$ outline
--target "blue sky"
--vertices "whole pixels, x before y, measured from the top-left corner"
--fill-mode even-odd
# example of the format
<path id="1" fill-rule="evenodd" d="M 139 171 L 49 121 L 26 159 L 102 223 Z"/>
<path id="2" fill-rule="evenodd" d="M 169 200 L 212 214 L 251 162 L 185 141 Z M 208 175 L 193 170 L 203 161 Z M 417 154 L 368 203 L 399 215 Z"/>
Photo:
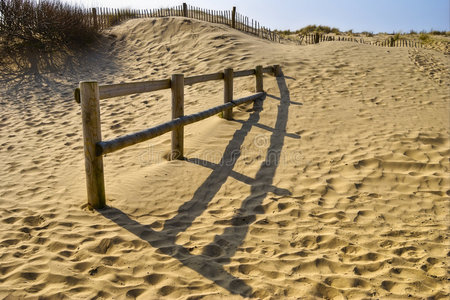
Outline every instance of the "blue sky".
<path id="1" fill-rule="evenodd" d="M 298 29 L 310 24 L 325 25 L 338 28 L 344 31 L 352 29 L 356 32 L 366 31 L 379 32 L 408 32 L 412 29 L 417 31 L 426 30 L 439 30 L 449 31 L 450 0 L 247 0 L 243 1 L 229 0 L 193 0 L 185 2 L 190 5 L 217 10 L 229 10 L 234 5 L 241 14 L 259 21 L 261 25 L 274 29 Z M 64 1 L 82 5 L 86 7 L 137 8 L 158 8 L 179 5 L 184 1 L 162 0 L 64 0 Z"/>

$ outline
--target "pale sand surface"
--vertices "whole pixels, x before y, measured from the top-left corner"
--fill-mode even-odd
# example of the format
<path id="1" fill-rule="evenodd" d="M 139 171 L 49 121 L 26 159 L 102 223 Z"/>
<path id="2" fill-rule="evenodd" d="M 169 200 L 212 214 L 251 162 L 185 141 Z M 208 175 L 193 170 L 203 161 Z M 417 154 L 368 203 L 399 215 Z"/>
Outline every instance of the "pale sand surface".
<path id="1" fill-rule="evenodd" d="M 113 29 L 101 48 L 55 61 L 55 68 L 24 70 L 1 75 L 0 174 L 0 298 L 111 299 L 137 298 L 144 299 L 238 299 L 252 297 L 264 299 L 305 298 L 448 298 L 450 291 L 448 283 L 449 157 L 449 57 L 432 50 L 404 48 L 385 48 L 344 42 L 324 43 L 308 46 L 282 45 L 258 39 L 223 26 L 179 18 L 165 18 L 156 20 L 131 20 Z M 80 108 L 72 99 L 72 90 L 80 80 L 97 80 L 102 84 L 127 81 L 164 79 L 175 73 L 194 75 L 212 73 L 231 67 L 238 71 L 260 65 L 281 64 L 285 78 L 265 76 L 264 83 L 267 96 L 261 107 L 246 106 L 235 109 L 233 122 L 213 117 L 185 128 L 185 161 L 165 161 L 170 145 L 170 133 L 109 155 L 104 160 L 108 209 L 99 212 L 87 210 Z M 170 119 L 170 91 L 101 100 L 103 137 L 107 139 L 153 126 Z M 212 82 L 186 87 L 185 112 L 192 113 L 223 103 L 223 82 Z M 235 79 L 235 98 L 254 93 L 254 78 Z"/>

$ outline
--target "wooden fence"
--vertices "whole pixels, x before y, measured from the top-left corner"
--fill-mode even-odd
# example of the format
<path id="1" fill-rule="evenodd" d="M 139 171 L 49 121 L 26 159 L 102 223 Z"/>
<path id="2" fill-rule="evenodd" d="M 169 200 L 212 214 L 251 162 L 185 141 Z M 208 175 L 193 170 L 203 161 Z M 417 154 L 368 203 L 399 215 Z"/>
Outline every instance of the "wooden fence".
<path id="1" fill-rule="evenodd" d="M 224 24 L 246 33 L 251 34 L 273 41 L 281 42 L 282 38 L 275 32 L 263 26 L 257 21 L 244 16 L 236 11 L 236 7 L 233 7 L 232 10 L 212 10 L 191 6 L 184 3 L 182 5 L 169 8 L 149 9 L 123 9 L 101 8 L 94 8 L 86 10 L 86 14 L 89 16 L 88 21 L 91 25 L 101 29 L 107 28 L 117 24 L 122 21 L 130 19 L 139 18 L 171 17 L 176 16 L 196 19 L 213 23 Z"/>
<path id="2" fill-rule="evenodd" d="M 175 74 L 169 79 L 154 81 L 139 82 L 105 85 L 98 85 L 96 81 L 80 82 L 79 88 L 75 89 L 75 100 L 81 104 L 81 110 L 83 129 L 86 179 L 88 200 L 88 205 L 93 208 L 102 208 L 106 205 L 105 196 L 103 160 L 103 155 L 114 152 L 120 149 L 154 138 L 170 131 L 172 132 L 172 147 L 170 159 L 183 159 L 184 126 L 194 123 L 222 112 L 225 119 L 232 119 L 232 107 L 260 99 L 266 95 L 263 89 L 263 74 L 268 73 L 277 76 L 281 76 L 281 68 L 277 65 L 266 67 L 258 66 L 254 69 L 238 71 L 229 68 L 217 73 L 187 77 L 182 74 Z M 110 140 L 102 140 L 101 135 L 100 109 L 99 100 L 126 95 L 156 91 L 170 88 L 172 92 L 172 120 L 154 127 Z M 201 112 L 189 115 L 184 115 L 184 86 L 213 80 L 224 80 L 224 104 L 209 109 Z M 255 75 L 256 83 L 256 93 L 250 96 L 238 99 L 233 99 L 233 78 Z"/>
<path id="3" fill-rule="evenodd" d="M 184 3 L 181 5 L 169 8 L 147 9 L 130 9 L 98 8 L 83 9 L 82 11 L 86 17 L 85 21 L 88 25 L 101 29 L 106 29 L 128 19 L 143 18 L 172 17 L 176 16 L 196 19 L 213 23 L 223 24 L 231 27 L 246 33 L 254 35 L 264 39 L 281 43 L 292 43 L 300 45 L 316 44 L 321 42 L 332 41 L 347 41 L 386 47 L 407 47 L 424 48 L 420 42 L 412 40 L 390 38 L 380 41 L 364 40 L 364 38 L 315 33 L 300 35 L 295 39 L 291 39 L 279 34 L 278 31 L 273 31 L 266 27 L 260 25 L 258 21 L 249 18 L 237 12 L 235 7 L 230 10 L 212 10 L 191 6 Z M 0 15 L 0 25 L 4 17 Z"/>
<path id="4" fill-rule="evenodd" d="M 317 44 L 321 42 L 334 41 L 343 41 L 359 43 L 378 46 L 389 47 L 408 47 L 421 48 L 423 47 L 421 43 L 416 41 L 403 39 L 397 39 L 391 38 L 380 41 L 365 40 L 365 38 L 334 35 L 321 34 L 317 33 L 311 33 L 313 34 L 300 35 L 298 41 L 293 41 L 300 45 Z"/>
<path id="5" fill-rule="evenodd" d="M 196 19 L 213 23 L 223 24 L 246 33 L 254 35 L 264 39 L 281 43 L 294 43 L 301 45 L 315 44 L 327 41 L 346 41 L 388 47 L 409 47 L 422 48 L 422 44 L 416 41 L 401 39 L 395 40 L 391 38 L 381 41 L 364 40 L 363 38 L 315 33 L 304 35 L 300 35 L 298 40 L 292 40 L 284 37 L 266 27 L 260 25 L 258 21 L 249 18 L 237 12 L 235 7 L 230 10 L 212 10 L 191 6 L 184 3 L 181 5 L 169 8 L 149 9 L 123 9 L 101 8 L 93 8 L 86 11 L 90 25 L 103 29 L 110 27 L 128 19 L 141 18 L 170 17 L 176 16 Z"/>

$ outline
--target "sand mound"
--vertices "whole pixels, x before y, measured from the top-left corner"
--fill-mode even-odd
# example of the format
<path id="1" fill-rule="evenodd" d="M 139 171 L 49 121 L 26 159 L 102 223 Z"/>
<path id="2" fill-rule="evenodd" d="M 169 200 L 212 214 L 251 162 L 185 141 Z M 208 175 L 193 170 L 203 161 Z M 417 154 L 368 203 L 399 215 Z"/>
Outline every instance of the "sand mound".
<path id="1" fill-rule="evenodd" d="M 49 65 L 30 60 L 28 68 L 13 68 L 1 74 L 0 172 L 0 298 L 48 297 L 77 299 L 92 298 L 190 299 L 291 298 L 361 298 L 448 297 L 448 224 L 449 170 L 448 59 L 432 50 L 377 47 L 352 43 L 325 43 L 303 47 L 275 44 L 217 25 L 180 18 L 130 20 L 110 30 L 97 48 L 61 58 Z M 164 158 L 170 148 L 170 134 L 107 156 L 104 160 L 108 209 L 95 213 L 86 209 L 80 108 L 72 99 L 71 91 L 80 80 L 96 79 L 102 84 L 136 80 L 163 79 L 180 72 L 190 75 L 210 73 L 232 66 L 235 70 L 251 68 L 257 65 L 282 64 L 285 78 L 264 77 L 267 96 L 262 105 L 236 108 L 233 122 L 214 117 L 185 128 L 186 160 L 168 162 Z M 170 93 L 164 91 L 105 100 L 101 103 L 103 135 L 106 139 L 159 124 L 170 119 Z M 222 102 L 222 82 L 186 86 L 185 113 L 200 111 Z M 235 98 L 254 93 L 254 79 L 235 79 Z"/>

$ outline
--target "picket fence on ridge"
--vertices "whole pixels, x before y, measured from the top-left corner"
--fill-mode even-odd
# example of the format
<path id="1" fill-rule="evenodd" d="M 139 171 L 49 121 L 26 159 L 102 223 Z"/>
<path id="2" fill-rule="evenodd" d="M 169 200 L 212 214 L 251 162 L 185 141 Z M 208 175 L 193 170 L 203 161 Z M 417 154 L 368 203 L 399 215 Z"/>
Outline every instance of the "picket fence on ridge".
<path id="1" fill-rule="evenodd" d="M 369 40 L 359 37 L 334 35 L 314 33 L 303 35 L 298 35 L 298 39 L 293 40 L 286 38 L 266 27 L 260 25 L 258 21 L 249 18 L 237 12 L 235 7 L 230 10 L 212 10 L 191 6 L 184 3 L 181 5 L 169 8 L 147 9 L 124 9 L 102 8 L 94 8 L 86 10 L 86 14 L 89 16 L 88 21 L 90 24 L 100 29 L 106 29 L 128 19 L 143 18 L 174 17 L 182 17 L 191 18 L 213 23 L 223 24 L 243 32 L 257 36 L 264 39 L 280 43 L 293 43 L 299 45 L 308 45 L 331 41 L 345 41 L 387 47 L 408 47 L 423 48 L 422 44 L 417 41 L 402 39 L 394 39 L 393 37 L 380 41 Z"/>

